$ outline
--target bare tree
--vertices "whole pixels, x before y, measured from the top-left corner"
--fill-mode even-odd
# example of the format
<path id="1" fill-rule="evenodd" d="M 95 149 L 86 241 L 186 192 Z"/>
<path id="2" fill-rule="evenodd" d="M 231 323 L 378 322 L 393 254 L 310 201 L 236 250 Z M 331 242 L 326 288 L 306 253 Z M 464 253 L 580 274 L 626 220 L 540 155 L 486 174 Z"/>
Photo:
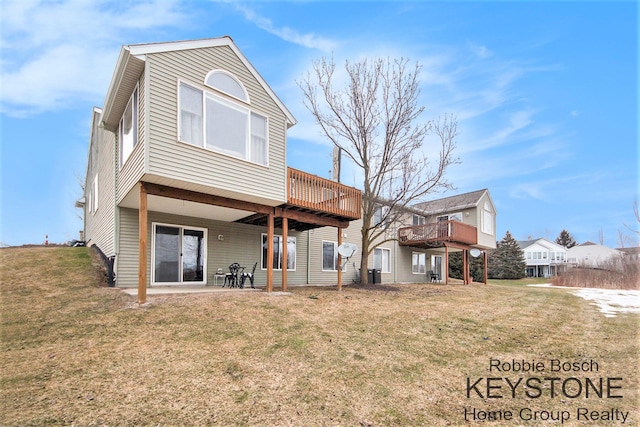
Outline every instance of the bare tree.
<path id="1" fill-rule="evenodd" d="M 420 121 L 425 107 L 418 105 L 420 90 L 418 77 L 421 69 L 420 64 L 410 65 L 407 59 L 379 59 L 345 63 L 346 82 L 343 86 L 336 82 L 336 67 L 334 61 L 323 58 L 313 63 L 313 70 L 297 83 L 304 93 L 304 105 L 313 115 L 323 134 L 361 169 L 363 176 L 363 202 L 361 238 L 362 248 L 361 272 L 367 271 L 367 259 L 378 243 L 398 238 L 390 229 L 412 204 L 423 201 L 430 192 L 452 188 L 445 178 L 446 167 L 459 161 L 453 157 L 457 132 L 457 118 L 447 115 L 436 121 Z M 429 135 L 434 135 L 439 144 L 437 158 L 429 159 L 422 144 Z M 361 283 L 367 283 L 367 274 L 361 274 Z"/>

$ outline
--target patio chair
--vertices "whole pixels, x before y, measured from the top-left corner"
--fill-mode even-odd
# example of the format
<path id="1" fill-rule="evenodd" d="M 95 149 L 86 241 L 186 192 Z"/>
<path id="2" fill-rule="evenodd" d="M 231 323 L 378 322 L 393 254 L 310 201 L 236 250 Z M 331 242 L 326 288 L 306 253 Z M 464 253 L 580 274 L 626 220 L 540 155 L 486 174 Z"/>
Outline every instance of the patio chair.
<path id="1" fill-rule="evenodd" d="M 430 280 L 433 284 L 433 282 L 438 282 L 440 281 L 439 274 L 438 274 L 431 270 L 429 270 L 427 274 L 430 276 Z"/>
<path id="2" fill-rule="evenodd" d="M 229 272 L 225 274 L 224 282 L 223 283 L 223 287 L 228 284 L 229 284 L 230 289 L 232 287 L 238 286 L 238 272 L 241 268 L 239 264 L 237 263 L 232 263 L 229 267 Z"/>
<path id="3" fill-rule="evenodd" d="M 257 262 L 255 262 L 253 267 L 251 271 L 252 272 L 243 272 L 241 275 L 240 284 L 240 288 L 243 288 L 246 279 L 249 279 L 251 286 L 251 288 L 254 288 L 254 274 L 257 266 Z"/>

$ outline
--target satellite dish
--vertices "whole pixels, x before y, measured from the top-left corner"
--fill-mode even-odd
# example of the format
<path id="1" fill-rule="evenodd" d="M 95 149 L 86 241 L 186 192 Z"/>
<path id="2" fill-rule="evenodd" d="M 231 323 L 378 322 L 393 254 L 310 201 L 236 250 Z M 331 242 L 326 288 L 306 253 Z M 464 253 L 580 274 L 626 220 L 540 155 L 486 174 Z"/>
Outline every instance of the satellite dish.
<path id="1" fill-rule="evenodd" d="M 357 250 L 357 245 L 356 245 L 352 243 L 343 243 L 342 245 L 338 246 L 338 253 L 344 258 L 349 258 L 355 254 Z"/>
<path id="2" fill-rule="evenodd" d="M 478 249 L 471 249 L 469 252 L 472 257 L 476 258 L 481 255 L 481 251 Z"/>

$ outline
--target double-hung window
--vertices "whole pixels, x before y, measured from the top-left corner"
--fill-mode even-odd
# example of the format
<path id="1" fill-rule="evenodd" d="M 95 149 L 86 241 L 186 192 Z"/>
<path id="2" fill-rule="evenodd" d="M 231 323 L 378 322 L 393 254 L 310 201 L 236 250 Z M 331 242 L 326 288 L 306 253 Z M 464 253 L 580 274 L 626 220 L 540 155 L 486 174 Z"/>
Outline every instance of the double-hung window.
<path id="1" fill-rule="evenodd" d="M 382 273 L 391 273 L 390 253 L 390 249 L 380 248 L 376 248 L 374 251 L 374 269 L 380 269 Z"/>
<path id="2" fill-rule="evenodd" d="M 322 271 L 336 271 L 340 268 L 338 261 L 338 246 L 336 242 L 328 241 L 322 241 Z M 342 271 L 346 271 L 346 264 L 345 264 Z"/>
<path id="3" fill-rule="evenodd" d="M 415 214 L 413 214 L 412 219 L 413 225 L 424 225 L 426 222 L 426 218 L 423 216 Z"/>
<path id="4" fill-rule="evenodd" d="M 336 271 L 337 269 L 338 256 L 337 247 L 337 243 L 329 241 L 322 241 L 322 271 Z"/>
<path id="5" fill-rule="evenodd" d="M 248 106 L 248 96 L 240 96 L 245 91 L 235 80 L 225 74 L 221 74 L 229 78 L 219 78 L 213 79 L 209 77 L 206 81 L 208 85 L 219 84 L 211 87 L 231 96 L 225 97 L 212 91 L 199 89 L 184 82 L 179 82 L 179 104 L 178 125 L 179 133 L 178 137 L 180 141 L 262 165 L 268 165 L 268 119 L 254 111 Z"/>
<path id="6" fill-rule="evenodd" d="M 389 213 L 390 209 L 389 206 L 384 206 L 380 205 L 375 208 L 373 217 L 373 221 L 374 225 L 380 225 L 384 226 L 388 223 L 389 219 Z"/>
<path id="7" fill-rule="evenodd" d="M 412 274 L 426 274 L 426 253 L 414 252 L 412 254 Z"/>
<path id="8" fill-rule="evenodd" d="M 492 234 L 494 233 L 494 217 L 493 212 L 489 203 L 485 202 L 483 206 L 481 222 L 481 230 L 483 233 Z"/>
<path id="9" fill-rule="evenodd" d="M 136 87 L 126 107 L 119 124 L 119 128 L 118 132 L 120 152 L 120 166 L 124 165 L 136 146 L 138 141 L 138 87 Z"/>

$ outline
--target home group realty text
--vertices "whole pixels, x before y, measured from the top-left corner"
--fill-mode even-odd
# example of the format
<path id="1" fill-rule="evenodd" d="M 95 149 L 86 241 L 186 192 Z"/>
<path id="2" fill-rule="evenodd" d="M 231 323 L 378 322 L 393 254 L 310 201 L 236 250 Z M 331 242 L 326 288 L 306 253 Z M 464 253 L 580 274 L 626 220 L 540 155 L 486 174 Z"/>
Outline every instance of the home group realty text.
<path id="1" fill-rule="evenodd" d="M 515 360 L 503 361 L 496 358 L 489 359 L 488 376 L 466 378 L 466 398 L 470 400 L 475 399 L 482 399 L 483 404 L 494 403 L 488 408 L 480 408 L 474 405 L 464 407 L 464 418 L 466 422 L 510 421 L 510 420 L 564 422 L 571 420 L 583 422 L 596 421 L 618 422 L 625 425 L 629 420 L 630 411 L 621 409 L 625 383 L 623 376 L 609 376 L 600 374 L 600 364 L 593 360 L 569 360 L 551 359 L 543 361 L 530 360 Z M 520 399 L 528 405 L 515 409 L 510 405 L 495 410 L 496 403 L 507 402 L 503 399 Z M 568 403 L 572 399 L 581 399 L 578 407 L 570 410 L 562 403 Z M 550 405 L 545 409 L 544 403 Z"/>

